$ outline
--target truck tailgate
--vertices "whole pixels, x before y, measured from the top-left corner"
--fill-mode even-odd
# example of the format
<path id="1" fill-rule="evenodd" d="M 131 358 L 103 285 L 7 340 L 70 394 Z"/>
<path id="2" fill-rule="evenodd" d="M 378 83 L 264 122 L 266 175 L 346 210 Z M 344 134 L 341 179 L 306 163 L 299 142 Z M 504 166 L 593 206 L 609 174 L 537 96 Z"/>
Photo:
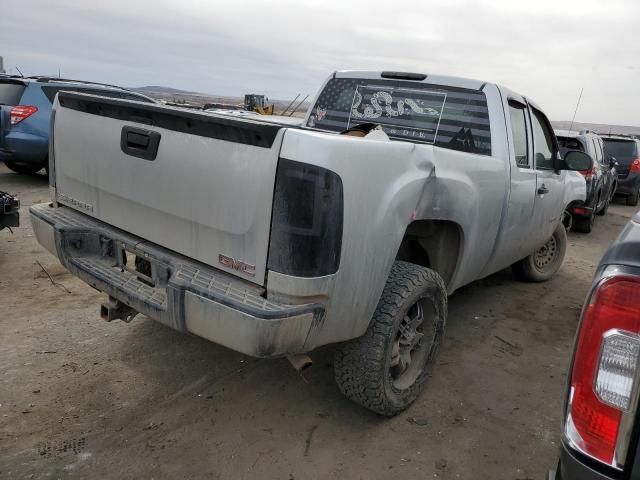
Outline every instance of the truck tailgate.
<path id="1" fill-rule="evenodd" d="M 61 203 L 157 244 L 262 285 L 265 276 L 274 183 L 283 131 L 281 126 L 253 120 L 228 118 L 156 105 L 61 91 L 56 102 L 53 133 L 54 177 L 57 199 Z"/>

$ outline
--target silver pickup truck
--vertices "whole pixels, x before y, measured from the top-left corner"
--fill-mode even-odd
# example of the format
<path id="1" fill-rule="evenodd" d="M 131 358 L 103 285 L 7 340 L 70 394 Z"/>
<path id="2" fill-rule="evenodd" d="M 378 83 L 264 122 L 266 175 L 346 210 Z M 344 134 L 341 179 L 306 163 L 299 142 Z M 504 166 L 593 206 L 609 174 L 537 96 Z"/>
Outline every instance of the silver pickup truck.
<path id="1" fill-rule="evenodd" d="M 559 220 L 567 204 L 585 197 L 585 180 L 572 170 L 588 170 L 592 159 L 582 152 L 569 152 L 562 159 L 549 120 L 529 99 L 497 85 L 475 80 L 401 72 L 338 72 L 327 78 L 303 121 L 293 126 L 263 117 L 241 118 L 63 91 L 55 101 L 50 146 L 51 203 L 32 206 L 31 217 L 37 239 L 73 273 L 110 297 L 101 307 L 101 318 L 130 320 L 139 312 L 178 330 L 189 332 L 251 356 L 297 358 L 324 344 L 340 343 L 335 352 L 335 376 L 340 389 L 352 400 L 380 414 L 393 415 L 408 407 L 422 389 L 444 332 L 447 315 L 447 295 L 466 284 L 512 265 L 518 275 L 531 281 L 547 281 L 562 265 L 567 239 Z"/>

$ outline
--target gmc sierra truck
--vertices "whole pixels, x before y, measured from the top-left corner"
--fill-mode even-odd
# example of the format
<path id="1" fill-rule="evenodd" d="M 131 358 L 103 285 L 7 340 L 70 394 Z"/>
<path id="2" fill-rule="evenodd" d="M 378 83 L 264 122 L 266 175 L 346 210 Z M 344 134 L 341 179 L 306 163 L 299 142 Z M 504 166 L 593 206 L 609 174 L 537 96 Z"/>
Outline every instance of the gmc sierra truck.
<path id="1" fill-rule="evenodd" d="M 131 320 L 137 313 L 251 356 L 300 358 L 320 345 L 339 343 L 334 357 L 335 377 L 341 391 L 352 400 L 381 415 L 394 415 L 411 405 L 423 387 L 444 332 L 447 316 L 447 296 L 462 286 L 510 266 L 524 279 L 544 282 L 562 265 L 567 236 L 559 221 L 567 204 L 585 198 L 585 180 L 573 170 L 588 170 L 593 160 L 584 152 L 570 151 L 562 158 L 548 118 L 530 99 L 495 84 L 453 77 L 397 72 L 336 72 L 328 78 L 299 125 L 246 116 L 242 118 L 72 92 L 60 92 L 55 102 L 49 155 L 51 202 L 30 208 L 36 238 L 73 273 L 109 297 L 101 307 L 101 318 Z"/>

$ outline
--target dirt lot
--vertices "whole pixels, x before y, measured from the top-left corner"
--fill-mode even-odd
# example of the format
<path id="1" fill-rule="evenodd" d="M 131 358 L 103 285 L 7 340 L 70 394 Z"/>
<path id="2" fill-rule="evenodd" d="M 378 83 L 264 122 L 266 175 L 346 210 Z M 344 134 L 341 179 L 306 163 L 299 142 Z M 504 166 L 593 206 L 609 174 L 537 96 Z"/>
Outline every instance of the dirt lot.
<path id="1" fill-rule="evenodd" d="M 570 350 L 579 312 L 597 261 L 635 209 L 614 205 L 590 235 L 571 234 L 569 251 L 559 275 L 547 284 L 516 283 L 507 270 L 463 289 L 451 297 L 447 340 L 426 390 L 410 410 L 390 421 L 376 416 L 343 399 L 333 381 L 330 347 L 314 353 L 315 366 L 300 377 L 285 360 L 261 361 L 246 357 L 192 336 L 177 333 L 146 318 L 137 318 L 130 324 L 101 322 L 98 309 L 103 296 L 70 275 L 36 243 L 28 218 L 28 205 L 49 199 L 45 178 L 18 176 L 0 165 L 0 189 L 21 194 L 23 226 L 11 233 L 3 231 L 0 239 L 0 478 L 109 478 L 308 479 L 312 478 L 369 479 L 397 478 L 540 479 L 555 462 L 558 446 L 562 399 Z M 38 263 L 52 276 L 53 284 Z"/>

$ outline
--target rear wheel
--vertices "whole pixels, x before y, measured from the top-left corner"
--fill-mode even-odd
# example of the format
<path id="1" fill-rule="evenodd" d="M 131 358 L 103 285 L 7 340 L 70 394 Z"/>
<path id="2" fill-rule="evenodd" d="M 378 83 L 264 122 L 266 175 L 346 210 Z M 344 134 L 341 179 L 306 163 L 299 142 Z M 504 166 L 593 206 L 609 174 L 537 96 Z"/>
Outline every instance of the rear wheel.
<path id="1" fill-rule="evenodd" d="M 627 196 L 626 200 L 626 204 L 629 206 L 637 206 L 639 202 L 640 192 L 640 190 L 636 190 L 635 192 L 628 196 Z"/>
<path id="2" fill-rule="evenodd" d="M 612 194 L 609 194 L 608 198 L 605 199 L 602 208 L 597 213 L 597 215 L 602 216 L 604 216 L 607 212 L 612 199 Z M 614 191 L 612 188 L 612 192 Z"/>
<path id="3" fill-rule="evenodd" d="M 43 165 L 19 164 L 14 162 L 10 160 L 4 160 L 4 162 L 7 167 L 8 168 L 16 173 L 23 174 L 33 174 L 37 172 L 43 168 Z"/>
<path id="4" fill-rule="evenodd" d="M 340 390 L 351 400 L 380 415 L 393 416 L 407 408 L 418 396 L 426 381 L 443 336 L 447 314 L 447 293 L 441 277 L 434 271 L 408 262 L 396 261 L 393 266 L 382 295 L 368 329 L 363 336 L 343 344 L 336 350 L 334 361 L 335 378 Z"/>
<path id="5" fill-rule="evenodd" d="M 541 247 L 533 253 L 524 259 L 512 265 L 513 272 L 521 279 L 532 282 L 543 282 L 549 280 L 559 269 L 562 264 L 566 251 L 567 242 L 566 231 L 561 223 L 556 228 L 551 238 Z"/>

